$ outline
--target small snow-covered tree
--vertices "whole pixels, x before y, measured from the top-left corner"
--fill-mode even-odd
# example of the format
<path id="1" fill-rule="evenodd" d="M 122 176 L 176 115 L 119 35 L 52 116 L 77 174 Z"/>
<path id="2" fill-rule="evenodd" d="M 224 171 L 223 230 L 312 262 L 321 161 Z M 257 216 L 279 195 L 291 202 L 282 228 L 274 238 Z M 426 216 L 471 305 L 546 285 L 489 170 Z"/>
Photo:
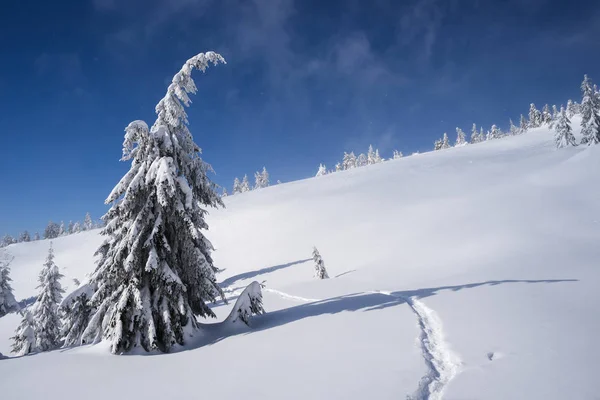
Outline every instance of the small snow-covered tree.
<path id="1" fill-rule="evenodd" d="M 567 103 L 567 115 L 570 119 L 571 118 L 577 113 L 577 108 L 573 101 L 570 98 Z"/>
<path id="2" fill-rule="evenodd" d="M 62 236 L 66 234 L 66 230 L 65 225 L 63 221 L 61 221 L 59 227 L 59 229 L 58 236 Z"/>
<path id="3" fill-rule="evenodd" d="M 571 145 L 572 146 L 576 146 L 576 141 L 571 128 L 570 121 L 568 117 L 565 109 L 561 106 L 559 117 L 555 125 L 555 136 L 554 138 L 557 149 Z"/>
<path id="4" fill-rule="evenodd" d="M 79 221 L 76 221 L 73 226 L 73 233 L 79 233 L 83 230 L 82 229 L 81 225 Z"/>
<path id="5" fill-rule="evenodd" d="M 374 164 L 376 163 L 376 159 L 375 150 L 374 150 L 372 145 L 369 145 L 367 156 L 367 164 L 369 165 Z"/>
<path id="6" fill-rule="evenodd" d="M 13 294 L 13 290 L 10 283 L 12 281 L 10 277 L 10 264 L 13 258 L 3 250 L 0 250 L 0 317 L 2 317 L 8 313 L 18 310 L 19 306 Z"/>
<path id="7" fill-rule="evenodd" d="M 449 142 L 449 138 L 446 132 L 445 132 L 442 138 L 442 143 L 441 147 L 442 149 L 446 149 L 451 147 Z"/>
<path id="8" fill-rule="evenodd" d="M 241 193 L 241 184 L 238 178 L 236 177 L 235 177 L 233 185 L 232 194 L 234 195 L 240 193 Z"/>
<path id="9" fill-rule="evenodd" d="M 221 195 L 222 199 L 223 197 L 227 197 L 228 195 L 227 189 L 224 187 L 223 186 Z"/>
<path id="10" fill-rule="evenodd" d="M 33 240 L 35 241 L 39 241 L 40 239 L 40 234 L 37 232 L 35 232 Z"/>
<path id="11" fill-rule="evenodd" d="M 224 59 L 213 51 L 199 54 L 188 60 L 173 78 L 166 94 L 156 107 L 157 118 L 150 130 L 144 121 L 133 121 L 126 129 L 122 160 L 132 160 L 130 168 L 105 201 L 113 204 L 104 218 L 108 225 L 101 233 L 108 237 L 98 250 L 100 259 L 88 282 L 96 289 L 91 301 L 94 312 L 82 336 L 86 343 L 108 340 L 112 354 L 122 354 L 135 348 L 149 351 L 158 350 L 166 353 L 175 345 L 182 345 L 200 328 L 195 316 L 214 317 L 214 313 L 206 304 L 224 296 L 216 281 L 216 269 L 211 254 L 214 248 L 202 232 L 209 227 L 205 221 L 206 207 L 224 206 L 220 196 L 215 192 L 216 186 L 206 174 L 213 169 L 200 157 L 201 151 L 187 126 L 188 118 L 184 108 L 190 104 L 188 93 L 195 93 L 197 89 L 191 76 L 193 69 L 205 71 L 210 64 L 225 63 Z"/>
<path id="12" fill-rule="evenodd" d="M 313 260 L 315 264 L 315 277 L 319 279 L 325 279 L 329 278 L 328 274 L 326 270 L 324 262 L 319 252 L 316 247 L 313 247 Z"/>
<path id="13" fill-rule="evenodd" d="M 60 227 L 57 223 L 50 221 L 49 222 L 44 232 L 44 238 L 47 239 L 53 239 L 59 237 Z"/>
<path id="14" fill-rule="evenodd" d="M 67 347 L 72 346 L 77 346 L 82 344 L 82 337 L 85 330 L 89 323 L 92 314 L 94 310 L 91 303 L 91 299 L 94 293 L 93 287 L 89 284 L 84 284 L 73 291 L 61 302 L 60 309 L 64 315 L 64 320 L 62 336 L 63 340 L 63 346 Z"/>
<path id="15" fill-rule="evenodd" d="M 542 122 L 542 115 L 540 111 L 536 109 L 536 107 L 534 103 L 530 103 L 529 117 L 528 128 L 535 128 L 541 126 Z"/>
<path id="16" fill-rule="evenodd" d="M 403 155 L 401 151 L 395 150 L 393 152 L 393 159 L 399 159 L 403 157 Z"/>
<path id="17" fill-rule="evenodd" d="M 356 167 L 362 167 L 368 165 L 369 165 L 368 158 L 364 153 L 360 153 L 356 160 Z"/>
<path id="18" fill-rule="evenodd" d="M 600 101 L 597 96 L 591 81 L 587 75 L 584 75 L 584 79 L 581 85 L 582 95 L 582 100 L 580 108 L 582 117 L 581 124 L 581 132 L 582 136 L 581 143 L 590 145 L 600 143 Z"/>
<path id="19" fill-rule="evenodd" d="M 342 163 L 342 169 L 344 170 L 348 170 L 356 167 L 356 157 L 353 152 L 349 153 L 344 152 L 344 155 Z"/>
<path id="20" fill-rule="evenodd" d="M 244 175 L 243 179 L 240 185 L 240 192 L 242 193 L 247 192 L 251 190 L 248 179 L 247 175 Z"/>
<path id="21" fill-rule="evenodd" d="M 545 104 L 542 111 L 541 118 L 542 124 L 549 124 L 552 120 L 552 116 L 549 105 L 547 104 Z"/>
<path id="22" fill-rule="evenodd" d="M 343 170 L 341 163 L 336 163 L 335 168 L 335 172 L 338 172 Z"/>
<path id="23" fill-rule="evenodd" d="M 93 222 L 91 216 L 89 212 L 87 212 L 85 216 L 83 226 L 83 230 L 87 231 L 93 229 Z"/>
<path id="24" fill-rule="evenodd" d="M 502 133 L 500 129 L 494 124 L 491 128 L 487 135 L 487 140 L 491 140 L 500 138 L 502 137 Z"/>
<path id="25" fill-rule="evenodd" d="M 473 123 L 471 133 L 470 142 L 471 144 L 475 144 L 480 142 L 480 139 L 477 128 L 475 123 Z"/>
<path id="26" fill-rule="evenodd" d="M 59 347 L 60 343 L 62 326 L 58 313 L 58 307 L 62 299 L 62 295 L 64 291 L 61 286 L 60 280 L 63 276 L 54 262 L 54 254 L 51 242 L 46 260 L 40 273 L 38 278 L 39 284 L 37 288 L 40 290 L 36 301 L 33 307 L 33 318 L 35 322 L 35 328 L 36 348 L 41 351 L 47 351 Z"/>
<path id="27" fill-rule="evenodd" d="M 550 129 L 551 128 L 552 129 L 557 121 L 560 115 L 560 113 L 556 105 L 553 105 L 552 108 L 552 114 L 551 119 L 548 125 Z"/>
<path id="28" fill-rule="evenodd" d="M 20 236 L 20 240 L 23 242 L 29 242 L 31 241 L 31 237 L 28 231 L 24 231 Z"/>
<path id="29" fill-rule="evenodd" d="M 437 139 L 434 143 L 434 151 L 437 151 L 442 149 L 442 145 L 443 143 L 442 139 Z"/>
<path id="30" fill-rule="evenodd" d="M 322 176 L 327 174 L 327 170 L 325 165 L 320 163 L 319 168 L 315 176 L 317 177 Z"/>
<path id="31" fill-rule="evenodd" d="M 7 234 L 3 237 L 0 247 L 5 247 L 14 243 L 16 243 L 16 241 L 11 235 Z"/>
<path id="32" fill-rule="evenodd" d="M 527 132 L 528 128 L 528 123 L 526 119 L 523 114 L 521 114 L 520 119 L 519 134 L 523 134 L 523 133 Z"/>
<path id="33" fill-rule="evenodd" d="M 509 129 L 510 135 L 514 136 L 519 134 L 519 128 L 515 126 L 512 120 L 513 119 L 509 119 Z"/>
<path id="34" fill-rule="evenodd" d="M 263 314 L 264 312 L 262 296 L 262 287 L 258 282 L 254 281 L 247 286 L 238 298 L 226 321 L 230 323 L 237 323 L 240 321 L 250 327 L 250 320 L 253 315 Z"/>
<path id="35" fill-rule="evenodd" d="M 13 342 L 12 347 L 12 352 L 18 356 L 23 356 L 36 351 L 35 336 L 35 326 L 31 312 L 28 310 L 22 310 L 22 320 L 17 328 L 14 336 L 10 338 Z"/>
<path id="36" fill-rule="evenodd" d="M 69 235 L 74 233 L 74 225 L 72 221 L 69 221 L 69 223 L 67 227 L 67 234 Z"/>
<path id="37" fill-rule="evenodd" d="M 456 130 L 457 134 L 457 138 L 455 143 L 455 147 L 461 147 L 466 145 L 467 143 L 466 136 L 463 130 L 457 127 Z"/>
<path id="38" fill-rule="evenodd" d="M 256 172 L 255 175 L 255 185 L 254 189 L 256 189 L 265 188 L 269 186 L 269 175 L 265 167 L 264 166 L 262 172 Z"/>

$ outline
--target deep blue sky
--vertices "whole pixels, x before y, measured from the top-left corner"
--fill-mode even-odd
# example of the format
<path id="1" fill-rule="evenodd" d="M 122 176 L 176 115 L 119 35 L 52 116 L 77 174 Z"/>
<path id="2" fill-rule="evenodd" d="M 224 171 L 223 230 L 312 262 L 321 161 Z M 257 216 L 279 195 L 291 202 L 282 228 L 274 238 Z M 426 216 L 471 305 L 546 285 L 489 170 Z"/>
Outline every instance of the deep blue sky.
<path id="1" fill-rule="evenodd" d="M 389 0 L 64 0 L 60 1 L 4 0 L 0 14 L 0 109 L 2 190 L 0 197 L 0 234 L 42 230 L 48 220 L 81 220 L 87 210 L 96 218 L 105 213 L 104 199 L 129 166 L 119 162 L 124 127 L 135 118 L 154 122 L 154 106 L 163 95 L 170 78 L 190 56 L 210 49 L 221 53 L 229 63 L 195 76 L 199 91 L 190 110 L 190 128 L 206 159 L 216 169 L 215 182 L 231 187 L 232 178 L 267 167 L 273 180 L 291 181 L 313 175 L 321 161 L 332 167 L 345 151 L 363 152 L 371 142 L 388 158 L 394 148 L 407 153 L 431 149 L 433 141 L 447 131 L 454 138 L 456 125 L 468 131 L 472 123 L 503 126 L 527 111 L 529 103 L 564 103 L 569 98 L 579 99 L 579 84 L 585 72 L 600 82 L 600 5 L 597 0 L 565 1 L 535 0 L 476 1 L 424 0 L 401 1 Z"/>

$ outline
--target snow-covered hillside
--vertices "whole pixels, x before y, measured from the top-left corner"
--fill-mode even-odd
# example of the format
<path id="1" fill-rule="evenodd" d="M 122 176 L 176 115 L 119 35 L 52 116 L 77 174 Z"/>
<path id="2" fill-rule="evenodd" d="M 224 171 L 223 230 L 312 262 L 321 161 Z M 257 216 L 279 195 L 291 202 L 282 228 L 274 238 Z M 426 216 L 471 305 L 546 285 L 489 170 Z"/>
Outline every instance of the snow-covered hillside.
<path id="1" fill-rule="evenodd" d="M 198 398 L 323 399 L 441 399 L 598 399 L 595 381 L 600 350 L 595 345 L 600 327 L 600 290 L 600 146 L 554 149 L 551 132 L 541 127 L 519 136 L 403 158 L 362 168 L 276 186 L 226 198 L 227 209 L 210 212 L 208 237 L 217 249 L 214 255 L 217 266 L 226 270 L 218 277 L 232 300 L 251 280 L 264 281 L 266 314 L 253 319 L 253 329 L 231 330 L 229 336 L 208 327 L 205 335 L 184 351 L 156 356 L 113 356 L 101 344 L 0 361 L 1 398 L 14 399 Z M 93 254 L 102 239 L 95 230 L 54 240 L 55 261 L 65 276 L 64 285 L 74 289 L 72 278 L 82 279 L 95 268 Z M 8 248 L 15 257 L 11 273 L 17 300 L 35 295 L 36 278 L 48 250 L 47 240 L 13 245 Z M 21 317 L 12 314 L 0 319 L 0 353 L 10 354 L 10 339 Z M 326 264 L 331 280 L 313 279 L 312 246 L 317 246 Z M 231 305 L 216 304 L 215 311 L 223 321 Z"/>

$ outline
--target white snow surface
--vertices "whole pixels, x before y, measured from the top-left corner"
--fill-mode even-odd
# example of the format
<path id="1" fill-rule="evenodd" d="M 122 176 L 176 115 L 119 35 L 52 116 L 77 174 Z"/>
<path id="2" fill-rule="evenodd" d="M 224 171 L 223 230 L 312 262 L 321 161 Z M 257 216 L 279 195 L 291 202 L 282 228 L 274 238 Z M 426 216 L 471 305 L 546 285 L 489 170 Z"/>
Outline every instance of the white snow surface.
<path id="1" fill-rule="evenodd" d="M 101 344 L 0 360 L 0 384 L 3 399 L 168 399 L 172 398 L 267 399 L 599 399 L 596 379 L 600 349 L 595 345 L 600 327 L 600 146 L 554 149 L 552 132 L 540 127 L 523 135 L 413 156 L 227 197 L 225 209 L 211 211 L 207 236 L 215 246 L 215 265 L 226 270 L 219 276 L 230 304 L 217 303 L 214 308 L 221 325 L 206 325 L 200 335 L 186 347 L 170 354 L 114 356 Z M 96 230 L 54 239 L 55 261 L 65 276 L 62 285 L 75 290 L 72 277 L 83 281 L 95 266 L 93 254 L 103 239 Z M 15 258 L 10 270 L 17 300 L 36 295 L 37 276 L 47 254 L 48 240 L 8 246 Z M 250 326 L 223 326 L 235 299 L 251 281 L 262 282 L 265 314 L 254 317 Z M 13 314 L 0 318 L 0 353 L 10 355 L 10 339 L 21 318 Z M 318 247 L 332 279 L 313 279 L 312 246 Z M 572 125 L 577 136 L 579 122 L 575 117 Z"/>

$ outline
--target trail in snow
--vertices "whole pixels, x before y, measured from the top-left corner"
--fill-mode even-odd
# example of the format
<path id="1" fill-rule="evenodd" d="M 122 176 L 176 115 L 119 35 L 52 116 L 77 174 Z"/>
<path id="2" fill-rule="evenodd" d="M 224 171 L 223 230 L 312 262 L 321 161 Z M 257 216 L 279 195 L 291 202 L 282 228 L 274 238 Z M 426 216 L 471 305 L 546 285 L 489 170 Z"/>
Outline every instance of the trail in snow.
<path id="1" fill-rule="evenodd" d="M 429 308 L 415 297 L 408 297 L 392 294 L 394 293 L 383 291 L 377 291 L 373 293 L 378 293 L 390 296 L 406 302 L 411 308 L 417 317 L 420 330 L 419 340 L 424 358 L 428 369 L 427 373 L 422 377 L 418 388 L 414 394 L 408 398 L 411 400 L 440 400 L 447 385 L 458 373 L 460 365 L 460 360 L 458 356 L 452 352 L 445 340 L 441 322 L 439 317 L 436 312 Z"/>
<path id="2" fill-rule="evenodd" d="M 288 294 L 278 290 L 270 288 L 264 288 L 263 291 L 274 293 L 282 297 L 287 299 L 305 302 L 314 302 L 321 301 L 321 299 L 316 299 L 306 298 L 298 296 Z"/>

